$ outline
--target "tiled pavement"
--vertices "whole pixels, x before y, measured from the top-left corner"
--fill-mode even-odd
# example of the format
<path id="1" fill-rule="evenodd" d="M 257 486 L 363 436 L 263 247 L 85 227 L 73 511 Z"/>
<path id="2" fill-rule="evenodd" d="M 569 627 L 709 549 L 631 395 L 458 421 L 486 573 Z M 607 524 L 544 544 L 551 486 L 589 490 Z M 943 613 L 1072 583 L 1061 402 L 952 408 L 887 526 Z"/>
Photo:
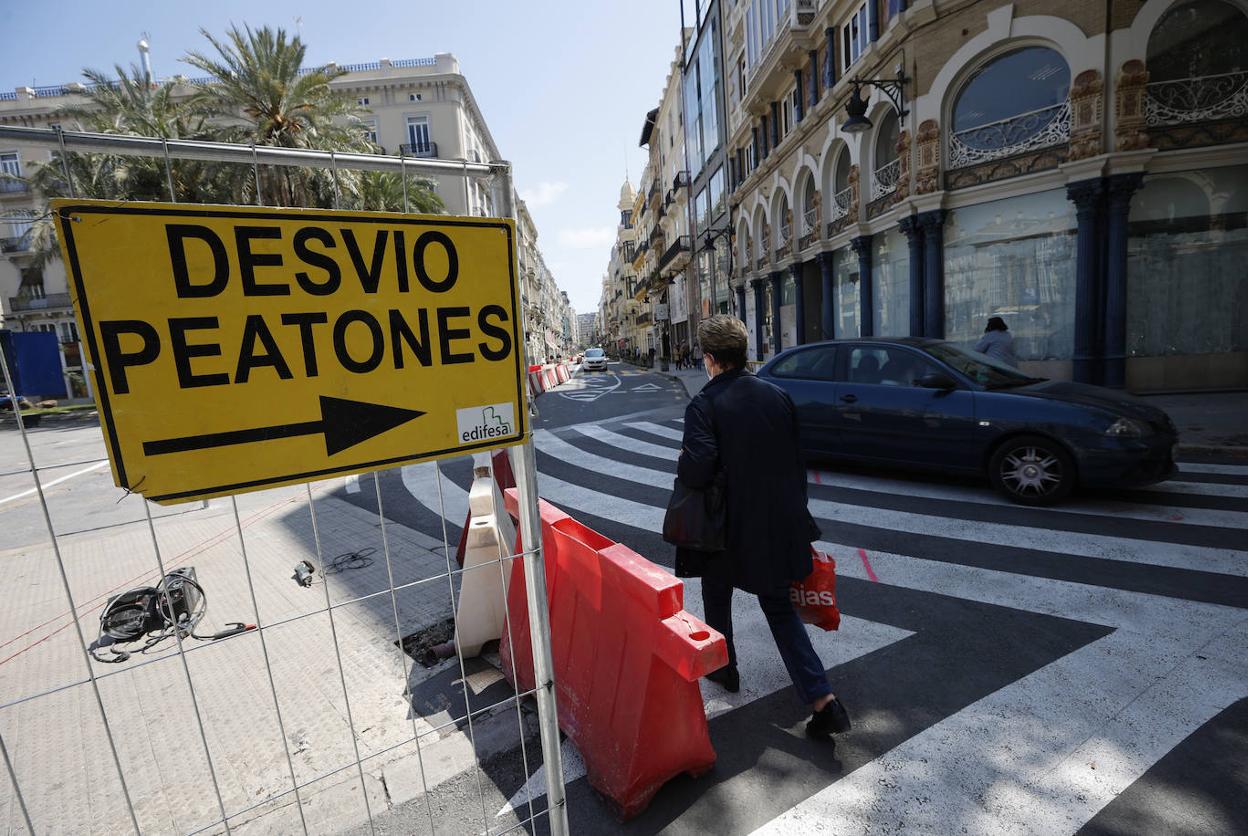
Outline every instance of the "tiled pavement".
<path id="1" fill-rule="evenodd" d="M 426 671 L 396 649 L 396 613 L 403 635 L 451 616 L 443 543 L 394 523 L 386 523 L 395 585 L 431 579 L 391 597 L 378 517 L 329 495 L 339 482 L 314 486 L 316 515 L 324 557 L 374 547 L 372 565 L 328 577 L 328 596 L 336 605 L 331 626 L 323 584 L 302 589 L 290 577 L 301 559 L 317 561 L 306 489 L 279 489 L 238 498 L 258 616 L 253 606 L 230 499 L 216 500 L 202 512 L 157 520 L 155 527 L 165 567 L 193 565 L 208 595 L 209 611 L 199 633 L 212 633 L 235 621 L 277 625 L 263 631 L 294 773 L 300 783 L 316 781 L 302 792 L 309 830 L 326 833 L 366 818 L 343 695 L 344 680 L 373 811 L 387 806 L 383 768 L 417 753 L 411 737 L 431 731 L 430 720 L 413 716 L 403 695 L 407 676 L 414 686 L 455 662 Z M 47 833 L 118 833 L 132 828 L 92 687 L 85 680 L 85 665 L 51 548 L 47 546 L 0 551 L 0 572 L 6 592 L 0 618 L 0 728 L 36 828 Z M 153 653 L 115 665 L 92 662 L 131 798 L 143 833 L 195 832 L 221 817 L 182 664 L 171 640 Z M 290 772 L 277 722 L 260 634 L 253 632 L 215 643 L 188 641 L 186 658 L 226 810 L 232 815 L 291 787 Z M 99 533 L 61 538 L 62 555 L 88 643 L 97 635 L 99 610 L 111 593 L 155 582 L 158 572 L 150 532 L 143 522 Z M 231 821 L 238 833 L 281 833 L 299 831 L 298 811 L 289 795 Z M 8 776 L 0 784 L 0 834 L 26 832 Z M 422 749 L 446 734 L 446 730 L 421 737 Z M 343 664 L 340 678 L 333 631 Z"/>

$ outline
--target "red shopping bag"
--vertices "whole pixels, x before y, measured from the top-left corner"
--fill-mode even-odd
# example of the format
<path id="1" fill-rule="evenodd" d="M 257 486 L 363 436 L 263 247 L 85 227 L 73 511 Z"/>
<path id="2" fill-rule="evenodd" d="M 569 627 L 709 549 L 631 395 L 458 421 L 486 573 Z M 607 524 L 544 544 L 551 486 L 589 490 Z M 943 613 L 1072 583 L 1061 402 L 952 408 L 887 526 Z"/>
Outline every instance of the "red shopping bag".
<path id="1" fill-rule="evenodd" d="M 815 625 L 826 631 L 838 630 L 840 621 L 840 613 L 836 603 L 836 588 L 835 561 L 831 556 L 812 547 L 813 572 L 802 581 L 791 583 L 790 597 L 800 618 L 806 623 Z"/>

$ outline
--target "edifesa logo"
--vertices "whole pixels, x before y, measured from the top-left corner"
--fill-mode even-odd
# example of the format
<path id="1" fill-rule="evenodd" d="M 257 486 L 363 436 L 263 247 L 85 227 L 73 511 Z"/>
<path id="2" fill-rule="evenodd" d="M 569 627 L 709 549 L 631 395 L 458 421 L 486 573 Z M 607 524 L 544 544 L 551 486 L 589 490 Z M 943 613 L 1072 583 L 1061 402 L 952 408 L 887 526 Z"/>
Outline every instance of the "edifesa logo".
<path id="1" fill-rule="evenodd" d="M 790 587 L 790 594 L 791 602 L 796 606 L 832 606 L 836 604 L 834 593 L 830 591 L 807 590 L 796 587 Z"/>
<path id="2" fill-rule="evenodd" d="M 510 403 L 499 403 L 456 410 L 459 440 L 463 443 L 469 443 L 504 438 L 515 434 L 514 404 Z"/>

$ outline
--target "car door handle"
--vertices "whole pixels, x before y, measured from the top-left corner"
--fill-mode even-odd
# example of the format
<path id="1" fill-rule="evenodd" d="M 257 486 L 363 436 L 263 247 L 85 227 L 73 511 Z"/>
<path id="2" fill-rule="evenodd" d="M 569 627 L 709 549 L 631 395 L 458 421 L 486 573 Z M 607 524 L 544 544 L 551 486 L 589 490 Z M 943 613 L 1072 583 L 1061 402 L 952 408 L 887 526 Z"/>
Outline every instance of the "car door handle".
<path id="1" fill-rule="evenodd" d="M 858 400 L 856 395 L 851 394 L 847 394 L 841 396 L 840 400 L 846 403 L 854 403 Z"/>

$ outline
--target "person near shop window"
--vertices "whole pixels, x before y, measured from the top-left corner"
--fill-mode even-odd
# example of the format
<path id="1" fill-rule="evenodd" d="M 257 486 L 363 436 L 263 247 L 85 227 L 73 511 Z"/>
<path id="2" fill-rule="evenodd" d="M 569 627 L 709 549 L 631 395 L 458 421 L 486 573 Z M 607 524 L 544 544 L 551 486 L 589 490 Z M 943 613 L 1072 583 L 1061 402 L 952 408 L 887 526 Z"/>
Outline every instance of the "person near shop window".
<path id="1" fill-rule="evenodd" d="M 1014 368 L 1018 368 L 1018 361 L 1014 351 L 1012 335 L 1008 332 L 1008 327 L 1002 318 L 998 316 L 989 317 L 986 327 L 984 336 L 975 344 L 974 350 L 1002 363 Z"/>

